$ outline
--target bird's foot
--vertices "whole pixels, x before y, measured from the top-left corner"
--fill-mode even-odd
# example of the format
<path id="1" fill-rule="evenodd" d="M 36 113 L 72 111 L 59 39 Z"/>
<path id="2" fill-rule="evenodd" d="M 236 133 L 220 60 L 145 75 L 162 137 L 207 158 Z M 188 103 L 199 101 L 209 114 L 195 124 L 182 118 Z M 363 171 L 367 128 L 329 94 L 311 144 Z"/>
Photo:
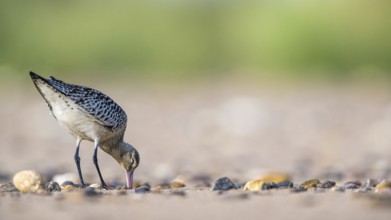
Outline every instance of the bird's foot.
<path id="1" fill-rule="evenodd" d="M 100 188 L 107 190 L 109 190 L 109 188 L 106 183 L 102 182 L 104 183 L 101 183 L 101 187 Z"/>

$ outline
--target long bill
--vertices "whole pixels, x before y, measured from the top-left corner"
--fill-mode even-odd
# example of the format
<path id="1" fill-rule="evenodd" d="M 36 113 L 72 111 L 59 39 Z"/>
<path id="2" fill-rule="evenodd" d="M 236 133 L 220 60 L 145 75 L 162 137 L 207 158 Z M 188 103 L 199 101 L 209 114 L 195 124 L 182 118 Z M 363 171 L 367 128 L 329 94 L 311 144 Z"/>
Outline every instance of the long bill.
<path id="1" fill-rule="evenodd" d="M 126 177 L 127 187 L 130 189 L 134 188 L 133 187 L 133 171 L 126 171 Z"/>

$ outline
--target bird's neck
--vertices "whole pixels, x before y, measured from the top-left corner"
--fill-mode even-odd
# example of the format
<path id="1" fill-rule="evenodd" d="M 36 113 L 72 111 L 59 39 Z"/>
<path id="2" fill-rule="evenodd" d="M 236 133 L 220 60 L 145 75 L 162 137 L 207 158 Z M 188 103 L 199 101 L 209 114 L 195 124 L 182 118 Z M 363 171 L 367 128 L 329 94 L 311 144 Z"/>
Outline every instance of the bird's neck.
<path id="1" fill-rule="evenodd" d="M 105 142 L 100 145 L 100 148 L 119 162 L 120 162 L 122 158 L 121 158 L 122 156 L 126 151 L 127 146 L 123 140 L 123 138 L 118 138 L 120 139 L 113 139 L 109 141 Z"/>

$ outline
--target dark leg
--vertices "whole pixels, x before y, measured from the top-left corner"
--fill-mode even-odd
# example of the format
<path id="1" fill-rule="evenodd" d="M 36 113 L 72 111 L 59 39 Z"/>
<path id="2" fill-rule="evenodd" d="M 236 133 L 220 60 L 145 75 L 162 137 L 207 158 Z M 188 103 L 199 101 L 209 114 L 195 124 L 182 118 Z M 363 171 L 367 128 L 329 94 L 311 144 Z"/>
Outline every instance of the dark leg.
<path id="1" fill-rule="evenodd" d="M 99 140 L 96 140 L 95 143 L 93 159 L 93 161 L 97 170 L 101 183 L 101 187 L 107 189 L 108 189 L 108 188 L 102 177 L 98 163 L 97 153 L 99 144 Z"/>
<path id="2" fill-rule="evenodd" d="M 76 151 L 74 157 L 76 164 L 79 176 L 80 182 L 83 188 L 85 186 L 81 170 L 80 164 L 79 149 L 81 140 L 82 139 L 78 138 L 76 144 Z"/>

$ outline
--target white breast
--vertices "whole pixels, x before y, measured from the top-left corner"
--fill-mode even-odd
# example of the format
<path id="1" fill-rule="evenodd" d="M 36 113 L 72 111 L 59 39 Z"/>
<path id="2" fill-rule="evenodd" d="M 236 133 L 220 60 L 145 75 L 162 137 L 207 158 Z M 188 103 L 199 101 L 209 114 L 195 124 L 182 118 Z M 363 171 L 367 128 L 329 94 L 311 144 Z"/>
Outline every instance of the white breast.
<path id="1" fill-rule="evenodd" d="M 69 131 L 73 136 L 92 141 L 99 139 L 106 139 L 112 136 L 112 133 L 107 129 L 99 124 L 92 116 L 87 113 L 79 106 L 72 100 L 69 99 L 61 93 L 53 90 L 45 84 L 40 84 L 40 89 L 51 108 L 52 113 L 59 123 Z"/>

